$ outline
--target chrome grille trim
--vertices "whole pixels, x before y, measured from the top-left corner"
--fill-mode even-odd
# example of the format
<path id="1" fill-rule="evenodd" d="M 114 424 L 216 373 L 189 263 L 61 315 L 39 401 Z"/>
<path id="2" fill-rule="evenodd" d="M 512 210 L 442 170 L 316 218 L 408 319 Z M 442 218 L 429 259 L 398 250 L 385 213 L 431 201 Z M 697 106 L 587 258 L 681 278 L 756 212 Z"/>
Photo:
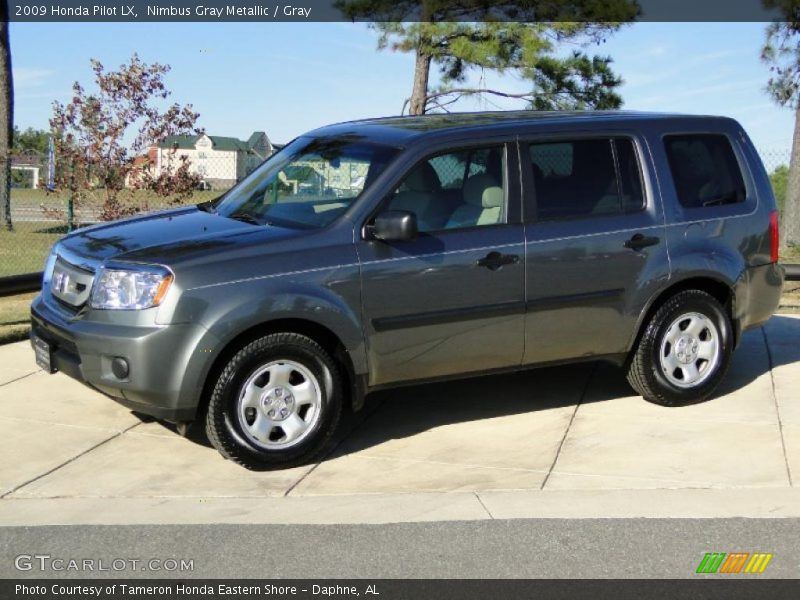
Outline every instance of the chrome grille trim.
<path id="1" fill-rule="evenodd" d="M 94 272 L 74 265 L 66 261 L 59 254 L 55 263 L 49 285 L 51 294 L 60 301 L 70 306 L 78 308 L 88 301 L 91 291 L 94 278 Z"/>

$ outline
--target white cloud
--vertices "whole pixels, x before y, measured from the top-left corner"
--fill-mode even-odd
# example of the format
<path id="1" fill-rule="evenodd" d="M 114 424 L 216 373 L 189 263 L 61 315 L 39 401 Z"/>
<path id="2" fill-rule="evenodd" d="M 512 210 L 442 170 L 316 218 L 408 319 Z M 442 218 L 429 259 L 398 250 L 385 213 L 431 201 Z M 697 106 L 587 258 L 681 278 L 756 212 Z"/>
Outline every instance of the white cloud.
<path id="1" fill-rule="evenodd" d="M 662 56 L 666 54 L 669 50 L 668 46 L 662 45 L 657 45 L 646 49 L 645 54 L 651 57 L 656 56 Z"/>
<path id="2" fill-rule="evenodd" d="M 763 81 L 760 79 L 751 79 L 749 80 L 740 80 L 710 85 L 698 86 L 687 86 L 680 90 L 668 89 L 664 93 L 638 99 L 638 102 L 647 105 L 655 103 L 679 104 L 678 101 L 690 99 L 698 97 L 717 95 L 726 92 L 735 92 L 745 89 L 756 88 Z"/>
<path id="3" fill-rule="evenodd" d="M 16 89 L 23 89 L 41 86 L 54 74 L 53 70 L 37 68 L 18 67 L 14 67 L 13 72 L 14 84 Z"/>

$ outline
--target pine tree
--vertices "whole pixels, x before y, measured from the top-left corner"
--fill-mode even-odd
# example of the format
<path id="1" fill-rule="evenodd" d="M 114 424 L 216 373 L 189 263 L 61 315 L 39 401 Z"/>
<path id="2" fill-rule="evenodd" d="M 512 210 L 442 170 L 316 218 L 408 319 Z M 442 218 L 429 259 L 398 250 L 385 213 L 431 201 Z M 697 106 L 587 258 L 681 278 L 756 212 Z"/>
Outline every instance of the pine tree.
<path id="1" fill-rule="evenodd" d="M 380 32 L 379 48 L 415 54 L 415 67 L 411 95 L 404 101 L 403 112 L 407 106 L 410 114 L 423 114 L 433 109 L 441 109 L 465 96 L 488 94 L 525 99 L 530 107 L 537 110 L 577 108 L 618 108 L 623 101 L 616 91 L 622 80 L 611 71 L 609 57 L 590 56 L 583 51 L 587 46 L 600 43 L 623 23 L 637 16 L 638 6 L 630 0 L 570 0 L 520 0 L 513 2 L 482 0 L 338 0 L 337 6 L 351 19 L 373 21 L 372 27 Z M 474 68 L 502 73 L 512 72 L 531 83 L 531 91 L 519 94 L 478 87 L 463 87 L 469 73 Z M 429 84 L 431 67 L 439 67 L 442 86 L 432 90 Z M 566 55 L 559 51 L 566 43 L 576 47 Z"/>

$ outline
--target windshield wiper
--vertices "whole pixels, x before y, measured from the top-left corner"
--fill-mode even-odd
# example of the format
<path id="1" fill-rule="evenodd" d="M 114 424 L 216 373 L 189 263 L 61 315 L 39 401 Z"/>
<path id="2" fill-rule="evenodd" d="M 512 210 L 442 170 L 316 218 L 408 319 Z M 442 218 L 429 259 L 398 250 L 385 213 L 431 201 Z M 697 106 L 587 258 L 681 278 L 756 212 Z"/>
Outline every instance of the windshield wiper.
<path id="1" fill-rule="evenodd" d="M 214 213 L 215 211 L 215 205 L 214 201 L 205 201 L 200 203 L 195 206 L 200 210 L 205 212 Z"/>
<path id="2" fill-rule="evenodd" d="M 265 224 L 251 213 L 241 212 L 235 212 L 227 217 L 229 218 L 252 224 L 261 226 Z"/>

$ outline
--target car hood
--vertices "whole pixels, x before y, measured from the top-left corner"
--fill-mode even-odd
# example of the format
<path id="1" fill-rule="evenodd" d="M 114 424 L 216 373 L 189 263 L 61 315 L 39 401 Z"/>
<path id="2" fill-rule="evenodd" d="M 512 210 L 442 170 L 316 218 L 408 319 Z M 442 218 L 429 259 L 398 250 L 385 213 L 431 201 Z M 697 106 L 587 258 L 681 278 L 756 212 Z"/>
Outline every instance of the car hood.
<path id="1" fill-rule="evenodd" d="M 108 259 L 114 259 L 141 262 L 169 263 L 209 251 L 290 237 L 297 234 L 297 230 L 271 226 L 257 226 L 203 211 L 194 207 L 161 212 L 107 224 L 98 225 L 80 230 L 62 239 L 58 246 L 78 262 L 94 263 Z"/>

